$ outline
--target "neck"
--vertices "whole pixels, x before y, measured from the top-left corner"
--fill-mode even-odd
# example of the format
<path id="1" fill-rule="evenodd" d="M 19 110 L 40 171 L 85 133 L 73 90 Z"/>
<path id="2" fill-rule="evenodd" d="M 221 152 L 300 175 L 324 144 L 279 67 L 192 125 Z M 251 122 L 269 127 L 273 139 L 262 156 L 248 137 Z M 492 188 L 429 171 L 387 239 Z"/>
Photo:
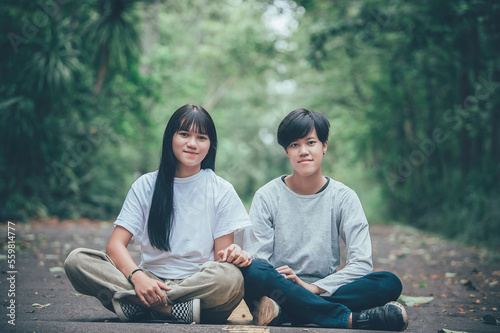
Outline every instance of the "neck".
<path id="1" fill-rule="evenodd" d="M 201 165 L 194 166 L 190 167 L 183 165 L 178 164 L 176 167 L 175 177 L 180 178 L 186 178 L 194 175 L 200 172 L 201 168 Z"/>
<path id="2" fill-rule="evenodd" d="M 307 176 L 303 176 L 294 172 L 291 176 L 287 176 L 285 179 L 287 186 L 294 192 L 301 195 L 311 195 L 317 193 L 325 184 L 327 180 L 322 176 L 321 171 L 319 171 L 313 175 Z"/>

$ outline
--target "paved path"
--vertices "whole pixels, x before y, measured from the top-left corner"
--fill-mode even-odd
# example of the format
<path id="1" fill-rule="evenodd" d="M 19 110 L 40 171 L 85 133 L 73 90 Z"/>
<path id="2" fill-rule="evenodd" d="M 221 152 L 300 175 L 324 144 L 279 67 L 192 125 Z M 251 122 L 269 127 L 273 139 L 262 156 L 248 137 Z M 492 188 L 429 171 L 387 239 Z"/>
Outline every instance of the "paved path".
<path id="1" fill-rule="evenodd" d="M 302 327 L 258 327 L 251 324 L 251 317 L 244 303 L 237 308 L 226 325 L 185 325 L 154 322 L 144 323 L 121 323 L 114 314 L 102 308 L 96 299 L 78 294 L 73 288 L 60 268 L 68 253 L 76 247 L 87 247 L 104 250 L 113 225 L 109 222 L 73 221 L 62 221 L 48 220 L 14 225 L 15 242 L 15 267 L 9 268 L 7 259 L 9 242 L 7 224 L 0 224 L 0 243 L 2 249 L 0 253 L 0 298 L 2 302 L 0 322 L 0 332 L 119 332 L 123 333 L 140 331 L 157 332 L 306 332 L 368 332 L 364 331 L 319 328 L 314 326 Z M 500 318 L 500 258 L 474 248 L 468 248 L 419 233 L 409 228 L 373 225 L 371 230 L 376 270 L 389 270 L 397 274 L 403 281 L 404 287 L 403 294 L 409 296 L 429 296 L 434 298 L 428 303 L 407 308 L 411 324 L 405 332 L 438 332 L 443 329 L 479 333 L 500 332 L 500 326 L 487 325 L 480 320 L 485 314 Z M 131 250 L 134 258 L 138 258 L 138 250 L 135 246 Z M 15 320 L 15 326 L 9 324 L 9 313 Z M 8 307 L 14 300 L 16 305 L 15 311 Z M 34 307 L 35 303 L 48 306 L 40 308 Z"/>

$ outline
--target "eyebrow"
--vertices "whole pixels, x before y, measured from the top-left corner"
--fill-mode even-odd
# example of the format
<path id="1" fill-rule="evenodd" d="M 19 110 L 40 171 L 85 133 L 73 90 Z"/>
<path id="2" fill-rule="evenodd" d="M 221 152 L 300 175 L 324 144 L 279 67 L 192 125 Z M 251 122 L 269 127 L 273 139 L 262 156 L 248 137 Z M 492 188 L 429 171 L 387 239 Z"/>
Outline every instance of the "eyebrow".
<path id="1" fill-rule="evenodd" d="M 178 132 L 188 132 L 200 134 L 204 135 L 208 135 L 207 133 L 199 130 L 196 130 L 192 127 L 191 127 L 187 130 L 179 129 Z"/>

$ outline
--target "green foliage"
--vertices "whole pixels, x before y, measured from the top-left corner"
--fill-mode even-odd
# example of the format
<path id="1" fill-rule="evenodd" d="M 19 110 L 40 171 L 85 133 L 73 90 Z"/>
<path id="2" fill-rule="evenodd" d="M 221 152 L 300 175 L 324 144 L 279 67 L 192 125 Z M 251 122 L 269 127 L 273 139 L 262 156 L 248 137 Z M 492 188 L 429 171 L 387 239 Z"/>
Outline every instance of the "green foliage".
<path id="1" fill-rule="evenodd" d="M 266 98 L 267 81 L 278 57 L 271 32 L 260 22 L 264 8 L 260 4 L 242 3 L 230 0 L 212 3 L 202 1 L 162 2 L 91 0 L 61 6 L 48 0 L 50 8 L 28 1 L 9 1 L 3 5 L 9 18 L 2 27 L 2 36 L 11 36 L 2 41 L 2 70 L 5 74 L 0 82 L 1 100 L 0 130 L 5 139 L 0 148 L 0 219 L 21 219 L 54 215 L 64 218 L 113 218 L 118 212 L 128 189 L 138 175 L 155 170 L 158 166 L 163 131 L 172 112 L 184 103 L 202 104 L 211 112 L 218 128 L 220 141 L 217 171 L 233 183 L 248 204 L 256 188 L 277 175 L 274 171 L 284 161 L 271 159 L 278 147 L 268 149 L 260 138 L 253 135 L 261 130 L 263 123 L 274 132 L 270 124 L 259 121 L 258 115 L 265 114 L 272 104 Z M 48 21 L 37 26 L 39 17 L 45 17 Z M 255 168 L 247 168 L 250 163 L 257 160 Z"/>
<path id="2" fill-rule="evenodd" d="M 55 1 L 6 0 L 1 4 L 0 51 L 0 219 L 24 219 L 37 216 L 112 218 L 118 213 L 128 189 L 137 176 L 157 169 L 164 127 L 174 110 L 187 103 L 201 104 L 211 112 L 217 127 L 219 139 L 216 172 L 231 182 L 247 205 L 259 187 L 279 175 L 292 172 L 289 162 L 275 138 L 278 124 L 291 110 L 302 107 L 324 113 L 331 121 L 331 135 L 322 173 L 345 183 L 357 191 L 371 221 L 401 221 L 454 238 L 495 248 L 500 247 L 500 186 L 500 58 L 500 0 L 343 1 L 307 0 L 244 1 L 226 0 L 211 2 L 199 0 L 175 1 L 87 0 L 60 5 Z"/>
<path id="3" fill-rule="evenodd" d="M 500 100 L 498 92 L 500 75 L 500 44 L 499 25 L 500 3 L 496 1 L 448 1 L 392 2 L 374 0 L 362 2 L 341 3 L 325 15 L 326 1 L 304 2 L 309 11 L 304 17 L 315 21 L 317 29 L 309 33 L 309 62 L 322 76 L 329 77 L 328 71 L 344 66 L 340 76 L 351 75 L 351 91 L 344 89 L 344 95 L 358 100 L 345 106 L 357 115 L 349 129 L 357 128 L 353 133 L 343 132 L 355 145 L 356 159 L 364 159 L 368 172 L 383 186 L 382 190 L 391 218 L 476 244 L 500 247 L 500 226 L 496 222 L 500 217 L 497 207 L 500 199 L 499 185 L 500 165 Z"/>
<path id="4" fill-rule="evenodd" d="M 94 9 L 95 1 L 80 2 L 80 6 L 59 5 L 49 1 L 38 4 L 28 1 L 10 1 L 3 5 L 10 19 L 2 28 L 2 52 L 1 70 L 5 74 L 0 82 L 0 131 L 3 135 L 0 150 L 0 219 L 24 219 L 36 216 L 56 215 L 63 218 L 84 216 L 106 218 L 119 207 L 133 178 L 132 173 L 141 164 L 138 157 L 126 156 L 122 153 L 133 139 L 148 137 L 134 131 L 123 137 L 122 125 L 134 123 L 140 127 L 149 127 L 151 122 L 143 116 L 143 102 L 149 94 L 137 75 L 121 76 L 119 71 L 134 73 L 133 62 L 123 63 L 120 56 L 137 57 L 132 48 L 137 48 L 137 39 L 133 39 L 135 28 L 127 24 L 125 17 L 135 9 L 128 5 L 131 1 L 123 1 L 124 6 L 120 12 Z M 93 93 L 98 68 L 93 62 L 100 50 L 92 45 L 102 43 L 87 38 L 96 24 L 105 30 L 106 21 L 110 22 L 113 42 L 107 46 L 114 58 L 109 61 L 114 70 L 101 94 Z M 119 5 L 120 1 L 98 1 L 104 9 Z M 110 17 L 121 23 L 115 25 Z"/>

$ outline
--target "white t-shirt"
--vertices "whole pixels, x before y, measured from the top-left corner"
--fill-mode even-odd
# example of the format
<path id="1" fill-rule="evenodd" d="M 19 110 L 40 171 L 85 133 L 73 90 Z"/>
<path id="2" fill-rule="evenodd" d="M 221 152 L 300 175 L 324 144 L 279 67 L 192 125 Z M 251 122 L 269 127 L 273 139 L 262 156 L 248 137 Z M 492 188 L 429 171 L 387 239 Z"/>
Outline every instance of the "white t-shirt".
<path id="1" fill-rule="evenodd" d="M 148 237 L 147 224 L 151 203 L 158 171 L 145 174 L 135 181 L 128 193 L 120 213 L 113 225 L 123 227 L 133 234 L 132 243 L 141 243 L 141 262 L 139 266 L 148 270 L 160 277 L 167 279 L 183 279 L 199 271 L 203 263 L 214 260 L 214 240 L 220 237 L 242 229 L 251 225 L 246 209 L 231 184 L 217 175 L 211 169 L 202 169 L 198 174 L 185 178 L 174 178 L 174 218 L 170 238 L 171 251 L 158 250 L 151 245 Z"/>

